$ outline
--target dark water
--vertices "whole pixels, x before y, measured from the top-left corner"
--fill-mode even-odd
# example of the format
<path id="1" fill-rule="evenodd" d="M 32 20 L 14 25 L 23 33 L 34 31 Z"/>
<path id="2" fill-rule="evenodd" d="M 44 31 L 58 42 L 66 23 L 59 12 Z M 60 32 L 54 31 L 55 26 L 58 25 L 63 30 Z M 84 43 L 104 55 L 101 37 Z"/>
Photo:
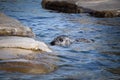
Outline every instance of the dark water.
<path id="1" fill-rule="evenodd" d="M 11 73 L 3 71 L 0 71 L 0 80 L 120 80 L 120 18 L 97 18 L 91 17 L 87 14 L 71 14 L 57 13 L 53 11 L 42 9 L 40 4 L 41 0 L 0 0 L 0 11 L 5 13 L 6 14 L 19 20 L 25 25 L 31 27 L 36 35 L 37 39 L 43 41 L 49 45 L 49 42 L 53 40 L 56 36 L 61 35 L 66 35 L 70 36 L 74 38 L 81 38 L 92 39 L 95 41 L 92 43 L 84 43 L 84 42 L 72 44 L 70 47 L 50 46 L 57 54 L 57 55 L 59 59 L 58 65 L 58 69 L 55 71 L 48 74 L 41 75 L 37 74 L 37 75 L 33 74 L 15 73 Z"/>

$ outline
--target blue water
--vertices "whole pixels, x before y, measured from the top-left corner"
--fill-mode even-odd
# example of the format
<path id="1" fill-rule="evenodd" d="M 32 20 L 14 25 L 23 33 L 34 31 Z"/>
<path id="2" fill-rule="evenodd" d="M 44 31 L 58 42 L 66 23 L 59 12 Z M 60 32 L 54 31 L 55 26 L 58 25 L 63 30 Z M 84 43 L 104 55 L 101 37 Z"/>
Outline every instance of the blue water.
<path id="1" fill-rule="evenodd" d="M 0 80 L 120 80 L 120 18 L 98 18 L 92 17 L 87 14 L 72 14 L 58 13 L 54 11 L 48 10 L 43 9 L 41 6 L 41 0 L 0 0 L 0 12 L 2 12 L 21 21 L 23 24 L 32 28 L 34 33 L 36 34 L 36 38 L 39 40 L 43 41 L 50 46 L 50 48 L 56 53 L 58 58 L 59 58 L 59 62 L 57 63 L 58 69 L 53 72 L 46 74 L 40 75 L 42 74 L 34 74 L 16 73 L 12 73 L 4 71 L 0 71 Z M 73 43 L 70 47 L 51 46 L 49 44 L 55 37 L 60 35 L 67 35 L 73 38 L 81 38 L 92 39 L 95 41 L 92 43 L 83 43 L 85 42 L 77 43 Z"/>

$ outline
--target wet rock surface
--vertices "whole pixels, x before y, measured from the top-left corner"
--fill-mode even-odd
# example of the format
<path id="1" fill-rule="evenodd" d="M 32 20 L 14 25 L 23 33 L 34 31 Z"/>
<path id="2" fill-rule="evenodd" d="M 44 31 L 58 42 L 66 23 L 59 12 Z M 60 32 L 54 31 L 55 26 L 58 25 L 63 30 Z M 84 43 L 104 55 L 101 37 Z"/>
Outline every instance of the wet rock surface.
<path id="1" fill-rule="evenodd" d="M 0 48 L 19 48 L 24 49 L 35 50 L 39 50 L 48 52 L 52 52 L 44 42 L 37 41 L 32 38 L 27 38 L 29 37 L 33 37 L 35 36 L 31 29 L 28 27 L 23 26 L 19 21 L 10 17 L 9 17 L 2 13 L 0 13 L 0 45 L 1 43 Z"/>
<path id="2" fill-rule="evenodd" d="M 4 59 L 8 59 L 3 61 L 6 63 L 5 61 L 9 60 L 9 63 L 13 64 L 12 63 L 10 59 L 14 59 L 14 61 L 18 61 L 15 58 L 15 57 L 22 62 L 20 59 L 24 60 L 24 62 L 28 60 L 35 61 L 46 64 L 48 66 L 43 66 L 46 68 L 50 70 L 52 66 L 48 65 L 47 64 L 47 63 L 55 65 L 54 61 L 59 63 L 55 64 L 57 65 L 57 70 L 55 69 L 49 73 L 47 74 L 29 74 L 19 73 L 17 70 L 13 72 L 5 72 L 7 71 L 1 69 L 0 72 L 0 79 L 3 80 L 37 80 L 89 80 L 119 80 L 120 78 L 119 74 L 120 64 L 119 65 L 120 57 L 119 55 L 120 51 L 120 26 L 119 28 L 120 19 L 119 17 L 115 18 L 99 18 L 88 16 L 89 15 L 83 13 L 81 14 L 73 14 L 59 13 L 49 10 L 42 9 L 40 3 L 41 0 L 1 0 L 5 2 L 0 2 L 0 7 L 1 11 L 19 20 L 24 24 L 31 27 L 35 33 L 38 40 L 40 40 L 40 39 L 45 42 L 48 43 L 53 39 L 59 35 L 67 35 L 74 38 L 74 39 L 82 37 L 82 38 L 89 39 L 93 39 L 96 41 L 93 43 L 76 43 L 70 44 L 72 45 L 68 47 L 50 46 L 53 50 L 57 51 L 56 56 L 51 56 L 53 52 L 49 54 L 45 53 L 38 54 L 38 52 L 36 52 L 29 50 L 23 50 L 21 51 L 17 49 L 16 51 L 10 51 L 13 53 L 18 55 L 13 56 L 13 54 L 10 58 L 10 56 L 6 57 L 4 54 L 8 54 L 6 50 L 4 50 L 3 55 Z M 23 69 L 25 66 L 19 65 Z M 21 55 L 17 54 L 18 51 Z M 55 59 L 57 56 L 58 60 Z M 25 56 L 21 54 L 26 54 Z M 27 55 L 27 51 L 29 51 L 28 53 Z M 3 64 L 3 62 L 0 63 Z M 14 64 L 13 67 L 14 69 Z"/>
<path id="3" fill-rule="evenodd" d="M 57 67 L 55 63 L 55 61 L 57 61 L 57 56 L 55 60 L 55 58 L 53 54 L 50 55 L 49 53 L 41 54 L 42 53 L 38 51 L 34 52 L 36 51 L 25 50 L 23 49 L 7 48 L 3 48 L 1 49 L 0 50 L 0 70 L 2 71 L 13 72 L 17 72 L 31 74 L 46 74 L 51 72 L 57 69 Z M 53 56 L 54 58 L 54 59 L 52 58 Z"/>
<path id="4" fill-rule="evenodd" d="M 32 31 L 29 27 L 24 26 L 17 20 L 7 16 L 5 14 L 1 13 L 0 14 L 0 70 L 10 72 L 17 72 L 31 74 L 46 74 L 53 71 L 58 67 L 56 66 L 53 58 L 50 58 L 53 56 L 48 54 L 52 52 L 52 51 L 44 42 L 36 40 L 32 37 L 35 37 L 34 33 Z"/>
<path id="5" fill-rule="evenodd" d="M 106 17 L 104 18 L 108 17 L 110 18 L 111 17 L 120 17 L 120 12 L 116 10 L 112 10 L 114 11 L 95 11 L 90 13 L 90 15 L 97 17 Z"/>
<path id="6" fill-rule="evenodd" d="M 70 13 L 75 13 L 79 12 L 77 5 L 73 4 L 75 3 L 70 3 L 66 1 L 51 1 L 43 0 L 42 4 L 43 8 L 54 10 L 61 12 Z"/>
<path id="7" fill-rule="evenodd" d="M 35 62 L 29 62 L 31 61 L 26 62 L 22 62 L 18 61 L 20 62 L 1 62 L 0 65 L 0 70 L 5 70 L 9 72 L 19 72 L 23 73 L 36 74 L 43 74 L 48 73 L 52 71 L 54 71 L 55 67 L 55 65 L 48 66 L 50 65 L 48 64 L 44 64 L 46 63 L 40 64 L 41 63 L 36 64 Z"/>
<path id="8" fill-rule="evenodd" d="M 71 13 L 88 13 L 93 16 L 98 17 L 120 17 L 120 1 L 118 0 L 43 0 L 42 3 L 42 7 L 48 9 L 55 10 L 60 12 Z"/>
<path id="9" fill-rule="evenodd" d="M 38 51 L 51 52 L 53 51 L 51 50 L 50 50 L 48 46 L 43 42 L 35 40 L 31 38 L 24 37 L 10 36 L 4 36 L 6 37 L 2 36 L 0 38 L 0 45 L 1 43 L 0 48 L 16 48 L 25 49 Z"/>
<path id="10" fill-rule="evenodd" d="M 16 36 L 29 37 L 33 37 L 36 35 L 31 31 L 33 30 L 28 27 L 23 25 L 17 20 L 7 16 L 5 14 L 1 13 L 0 14 L 0 36 Z"/>

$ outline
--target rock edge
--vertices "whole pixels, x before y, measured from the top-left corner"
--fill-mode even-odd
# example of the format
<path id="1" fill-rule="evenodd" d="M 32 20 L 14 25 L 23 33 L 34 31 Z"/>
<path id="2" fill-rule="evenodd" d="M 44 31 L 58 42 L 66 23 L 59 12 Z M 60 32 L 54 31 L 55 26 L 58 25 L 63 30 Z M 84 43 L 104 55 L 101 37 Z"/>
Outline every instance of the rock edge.
<path id="1" fill-rule="evenodd" d="M 90 0 L 92 1 L 88 0 L 42 0 L 42 4 L 41 2 L 43 8 L 53 10 L 60 12 L 69 13 L 88 13 L 92 16 L 104 18 L 116 17 L 120 17 L 120 9 L 119 2 L 120 4 L 119 0 L 113 0 L 115 1 L 111 0 Z M 105 8 L 107 7 L 105 6 L 107 6 L 111 8 Z M 110 7 L 110 6 L 114 6 L 112 7 Z"/>

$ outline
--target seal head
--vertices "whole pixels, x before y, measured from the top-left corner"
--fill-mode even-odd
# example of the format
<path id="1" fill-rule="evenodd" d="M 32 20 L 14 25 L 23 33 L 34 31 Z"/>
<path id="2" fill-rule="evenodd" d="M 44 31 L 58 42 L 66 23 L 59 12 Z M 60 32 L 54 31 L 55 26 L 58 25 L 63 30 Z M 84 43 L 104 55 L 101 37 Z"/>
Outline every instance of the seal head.
<path id="1" fill-rule="evenodd" d="M 69 37 L 65 35 L 61 35 L 57 37 L 49 44 L 53 45 L 66 46 L 68 46 L 74 42 L 74 40 L 73 40 Z"/>

